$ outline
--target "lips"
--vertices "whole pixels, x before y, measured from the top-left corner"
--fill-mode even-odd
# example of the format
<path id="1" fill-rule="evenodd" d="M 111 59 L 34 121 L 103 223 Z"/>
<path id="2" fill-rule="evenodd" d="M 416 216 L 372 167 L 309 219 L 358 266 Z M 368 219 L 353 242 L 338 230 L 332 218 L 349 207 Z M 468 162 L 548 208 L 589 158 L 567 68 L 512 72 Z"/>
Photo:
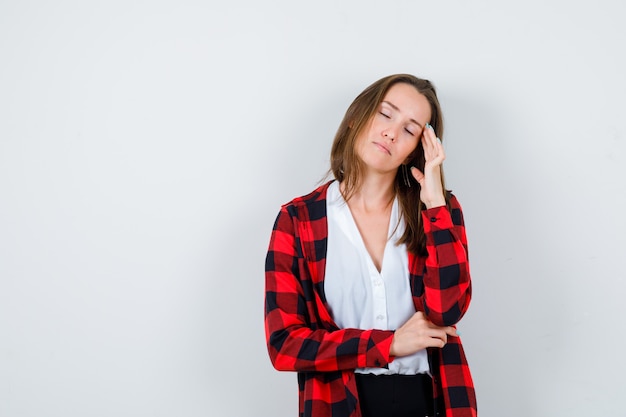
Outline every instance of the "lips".
<path id="1" fill-rule="evenodd" d="M 391 155 L 391 153 L 388 147 L 383 144 L 379 142 L 374 141 L 373 143 L 377 148 L 383 152 L 388 153 L 386 154 Z"/>

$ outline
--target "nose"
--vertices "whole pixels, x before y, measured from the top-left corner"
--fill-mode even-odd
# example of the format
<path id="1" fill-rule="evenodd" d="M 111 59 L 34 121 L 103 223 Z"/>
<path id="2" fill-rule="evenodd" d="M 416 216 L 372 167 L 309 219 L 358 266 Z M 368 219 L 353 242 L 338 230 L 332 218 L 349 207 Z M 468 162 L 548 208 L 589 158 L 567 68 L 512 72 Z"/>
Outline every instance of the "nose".
<path id="1" fill-rule="evenodd" d="M 394 130 L 392 129 L 388 129 L 383 132 L 383 137 L 392 141 L 393 142 L 394 142 L 396 135 Z"/>

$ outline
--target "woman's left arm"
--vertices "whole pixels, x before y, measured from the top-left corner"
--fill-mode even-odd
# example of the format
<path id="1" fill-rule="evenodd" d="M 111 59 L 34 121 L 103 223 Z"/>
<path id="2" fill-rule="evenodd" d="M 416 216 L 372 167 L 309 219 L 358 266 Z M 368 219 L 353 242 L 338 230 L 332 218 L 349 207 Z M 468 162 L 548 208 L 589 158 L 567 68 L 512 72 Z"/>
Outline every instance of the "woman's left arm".
<path id="1" fill-rule="evenodd" d="M 421 297 L 424 312 L 429 320 L 439 326 L 451 326 L 457 323 L 467 310 L 471 297 L 471 285 L 465 229 L 461 208 L 457 199 L 451 194 L 448 206 L 444 195 L 441 166 L 445 158 L 445 150 L 430 124 L 423 131 L 421 143 L 424 151 L 425 163 L 423 172 L 414 167 L 411 168 L 412 175 L 420 185 L 420 199 L 428 209 L 422 211 L 422 219 L 426 240 L 426 248 L 428 255 L 425 261 L 425 271 L 415 271 L 418 275 L 423 273 L 423 281 L 424 291 Z"/>
<path id="2" fill-rule="evenodd" d="M 424 311 L 429 320 L 439 326 L 450 326 L 455 324 L 463 317 L 469 306 L 471 298 L 471 283 L 466 232 L 461 207 L 455 196 L 451 195 L 448 206 L 441 206 L 428 209 L 422 212 L 422 217 L 426 239 L 426 247 L 428 255 L 426 259 L 423 278 L 424 292 L 422 296 Z"/>

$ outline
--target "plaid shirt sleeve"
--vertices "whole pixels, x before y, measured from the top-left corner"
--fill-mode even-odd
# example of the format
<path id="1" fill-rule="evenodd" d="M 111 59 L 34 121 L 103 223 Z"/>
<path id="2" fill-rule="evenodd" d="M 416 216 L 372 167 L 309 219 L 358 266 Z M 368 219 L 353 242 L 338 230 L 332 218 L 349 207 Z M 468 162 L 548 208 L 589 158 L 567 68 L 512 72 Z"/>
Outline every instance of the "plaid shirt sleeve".
<path id="1" fill-rule="evenodd" d="M 393 335 L 392 331 L 377 330 L 337 329 L 321 298 L 323 294 L 319 287 L 317 267 L 323 280 L 325 253 L 316 253 L 316 248 L 325 246 L 327 235 L 325 208 L 323 215 L 316 215 L 311 208 L 291 204 L 282 208 L 275 222 L 266 259 L 265 288 L 265 330 L 268 349 L 271 360 L 276 369 L 287 371 L 327 371 L 350 370 L 359 367 L 380 367 L 390 363 L 389 350 Z"/>
<path id="2" fill-rule="evenodd" d="M 422 310 L 433 323 L 443 326 L 454 325 L 461 319 L 469 307 L 471 296 L 471 283 L 468 259 L 467 240 L 461 206 L 454 196 L 450 194 L 449 205 L 422 211 L 422 217 L 426 239 L 427 258 L 414 256 L 410 264 L 414 300 L 418 309 Z M 442 400 L 446 417 L 476 417 L 477 411 L 475 391 L 470 371 L 460 338 L 450 336 L 445 346 L 441 349 L 430 348 L 431 366 L 436 389 L 434 395 Z"/>
<path id="3" fill-rule="evenodd" d="M 448 326 L 456 324 L 463 316 L 469 307 L 471 296 L 471 285 L 468 256 L 467 240 L 461 207 L 455 196 L 451 195 L 448 206 L 437 207 L 425 210 L 422 214 L 428 255 L 425 261 L 422 280 L 423 284 L 423 293 L 420 297 L 424 312 L 435 325 Z"/>

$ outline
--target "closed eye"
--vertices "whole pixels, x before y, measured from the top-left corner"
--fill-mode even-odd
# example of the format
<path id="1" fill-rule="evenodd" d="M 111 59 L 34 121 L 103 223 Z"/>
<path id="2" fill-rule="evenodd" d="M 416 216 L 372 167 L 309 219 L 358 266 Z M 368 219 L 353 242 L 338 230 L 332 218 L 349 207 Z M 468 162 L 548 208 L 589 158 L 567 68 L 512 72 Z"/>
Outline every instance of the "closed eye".
<path id="1" fill-rule="evenodd" d="M 380 111 L 379 113 L 383 116 L 387 118 L 390 118 L 390 115 L 385 113 L 386 112 Z"/>

